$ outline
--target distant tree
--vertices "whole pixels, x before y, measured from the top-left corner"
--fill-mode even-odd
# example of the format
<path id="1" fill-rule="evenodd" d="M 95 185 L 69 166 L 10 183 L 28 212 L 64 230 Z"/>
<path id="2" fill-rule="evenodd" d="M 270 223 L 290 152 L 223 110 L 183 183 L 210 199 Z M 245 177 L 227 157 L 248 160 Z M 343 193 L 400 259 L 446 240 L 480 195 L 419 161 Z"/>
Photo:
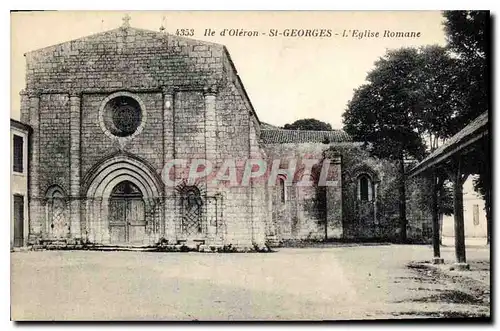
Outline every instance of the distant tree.
<path id="1" fill-rule="evenodd" d="M 453 119 L 453 115 L 456 114 L 460 106 L 460 101 L 457 97 L 455 92 L 459 83 L 459 77 L 456 73 L 458 64 L 456 60 L 449 56 L 446 48 L 436 45 L 419 47 L 415 69 L 416 71 L 415 76 L 418 83 L 412 86 L 416 89 L 412 92 L 416 95 L 415 111 L 414 115 L 417 122 L 417 130 L 429 143 L 429 150 L 433 151 L 439 146 L 439 142 L 448 138 L 455 133 Z"/>
<path id="2" fill-rule="evenodd" d="M 489 11 L 445 11 L 443 15 L 445 19 L 444 24 L 448 48 L 455 57 L 458 64 L 456 68 L 457 82 L 460 84 L 455 87 L 456 99 L 460 101 L 460 106 L 453 117 L 454 121 L 451 127 L 455 132 L 459 131 L 475 118 L 489 109 L 489 79 L 490 37 L 490 15 Z"/>
<path id="3" fill-rule="evenodd" d="M 449 185 L 442 185 L 439 192 L 439 214 L 451 216 L 453 214 L 454 208 L 453 203 L 454 205 L 453 196 L 453 188 Z"/>
<path id="4" fill-rule="evenodd" d="M 304 130 L 325 131 L 331 131 L 332 129 L 331 125 L 328 123 L 323 122 L 316 119 L 310 118 L 306 118 L 308 119 L 301 119 L 296 121 L 291 124 L 285 124 L 283 128 L 287 130 Z"/>

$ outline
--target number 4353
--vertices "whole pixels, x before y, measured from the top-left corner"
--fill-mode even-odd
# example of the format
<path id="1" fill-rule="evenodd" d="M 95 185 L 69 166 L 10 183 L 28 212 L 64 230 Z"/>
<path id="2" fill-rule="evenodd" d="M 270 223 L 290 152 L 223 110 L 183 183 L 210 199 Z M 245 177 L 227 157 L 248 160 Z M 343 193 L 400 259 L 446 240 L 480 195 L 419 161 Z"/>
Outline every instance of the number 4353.
<path id="1" fill-rule="evenodd" d="M 187 36 L 189 37 L 194 36 L 194 29 L 177 29 L 176 31 L 176 35 L 179 36 Z"/>

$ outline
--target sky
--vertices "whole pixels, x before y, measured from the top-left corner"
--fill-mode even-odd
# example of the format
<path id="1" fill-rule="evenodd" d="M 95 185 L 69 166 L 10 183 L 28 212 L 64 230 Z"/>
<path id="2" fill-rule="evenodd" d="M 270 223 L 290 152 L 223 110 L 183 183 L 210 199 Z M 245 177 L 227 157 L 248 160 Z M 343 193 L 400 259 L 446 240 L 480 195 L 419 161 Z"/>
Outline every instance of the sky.
<path id="1" fill-rule="evenodd" d="M 366 75 L 373 67 L 375 61 L 389 49 L 434 44 L 445 45 L 441 13 L 437 11 L 264 11 L 257 12 L 241 11 L 131 11 L 127 12 L 111 11 L 55 11 L 51 12 L 27 12 L 11 13 L 11 118 L 19 119 L 19 91 L 25 87 L 25 62 L 24 53 L 44 47 L 117 28 L 123 24 L 122 18 L 127 14 L 131 17 L 130 23 L 132 27 L 158 31 L 162 23 L 168 33 L 175 34 L 178 29 L 194 30 L 192 38 L 226 45 L 252 103 L 261 121 L 280 126 L 302 118 L 315 118 L 331 124 L 334 129 L 342 129 L 342 114 L 355 89 L 364 83 Z M 270 36 L 270 28 L 283 32 L 287 29 L 331 29 L 331 37 Z M 384 30 L 407 32 L 420 32 L 420 38 L 382 38 Z M 228 36 L 228 29 L 236 29 L 259 32 L 259 36 Z M 360 39 L 352 35 L 353 30 L 371 33 L 379 32 L 381 37 Z M 216 32 L 214 36 L 204 35 L 205 29 L 211 29 Z M 341 37 L 345 29 L 349 37 Z M 227 28 L 225 37 L 219 34 Z"/>

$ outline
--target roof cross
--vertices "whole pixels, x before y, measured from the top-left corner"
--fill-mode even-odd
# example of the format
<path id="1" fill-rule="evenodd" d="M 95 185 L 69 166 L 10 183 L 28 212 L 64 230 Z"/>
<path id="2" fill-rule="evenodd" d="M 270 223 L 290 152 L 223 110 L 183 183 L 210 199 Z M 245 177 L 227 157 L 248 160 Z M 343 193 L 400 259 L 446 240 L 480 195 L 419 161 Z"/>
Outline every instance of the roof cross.
<path id="1" fill-rule="evenodd" d="M 165 31 L 166 30 L 164 24 L 165 26 L 165 16 L 163 16 L 162 19 L 162 23 L 159 29 L 161 33 L 164 33 Z"/>
<path id="2" fill-rule="evenodd" d="M 131 17 L 127 14 L 122 18 L 123 22 L 122 28 L 128 28 L 130 27 L 130 23 Z"/>

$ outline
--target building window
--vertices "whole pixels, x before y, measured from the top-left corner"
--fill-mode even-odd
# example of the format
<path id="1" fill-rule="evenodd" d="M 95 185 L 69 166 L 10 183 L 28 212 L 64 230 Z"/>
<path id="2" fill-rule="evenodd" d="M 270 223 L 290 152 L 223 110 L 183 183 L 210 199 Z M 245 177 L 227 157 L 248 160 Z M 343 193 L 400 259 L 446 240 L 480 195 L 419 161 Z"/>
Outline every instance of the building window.
<path id="1" fill-rule="evenodd" d="M 14 134 L 13 139 L 13 170 L 14 172 L 23 173 L 23 149 L 24 141 L 23 137 Z"/>
<path id="2" fill-rule="evenodd" d="M 286 202 L 286 191 L 285 178 L 283 177 L 278 177 L 279 187 L 279 197 L 281 202 L 284 203 Z"/>
<path id="3" fill-rule="evenodd" d="M 365 201 L 372 201 L 372 190 L 372 183 L 370 178 L 365 174 L 358 176 L 358 200 Z"/>
<path id="4" fill-rule="evenodd" d="M 19 247 L 23 246 L 24 242 L 24 196 L 15 194 L 13 197 L 13 201 L 14 207 L 13 205 L 14 223 L 14 247 Z"/>

